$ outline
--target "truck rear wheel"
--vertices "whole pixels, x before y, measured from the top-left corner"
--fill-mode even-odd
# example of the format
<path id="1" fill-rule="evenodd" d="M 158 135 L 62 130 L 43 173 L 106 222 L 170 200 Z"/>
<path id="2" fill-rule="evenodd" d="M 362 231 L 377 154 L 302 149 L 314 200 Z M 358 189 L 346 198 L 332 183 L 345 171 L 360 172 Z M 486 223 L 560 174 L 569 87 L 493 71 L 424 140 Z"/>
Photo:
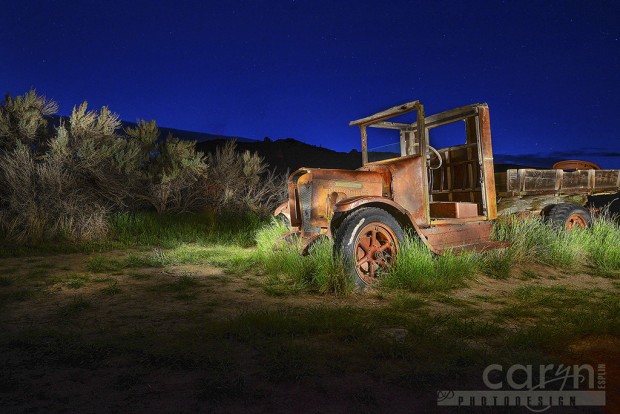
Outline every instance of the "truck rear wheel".
<path id="1" fill-rule="evenodd" d="M 570 230 L 574 228 L 580 228 L 584 229 L 588 227 L 592 224 L 592 217 L 588 210 L 579 204 L 569 203 L 562 203 L 556 205 L 550 209 L 547 218 L 555 228 Z"/>
<path id="2" fill-rule="evenodd" d="M 358 286 L 362 289 L 375 283 L 386 269 L 393 264 L 400 246 L 404 240 L 404 234 L 401 226 L 393 216 L 380 208 L 368 207 L 359 210 L 346 217 L 336 232 L 334 249 L 336 253 L 340 253 L 352 277 L 354 277 Z"/>

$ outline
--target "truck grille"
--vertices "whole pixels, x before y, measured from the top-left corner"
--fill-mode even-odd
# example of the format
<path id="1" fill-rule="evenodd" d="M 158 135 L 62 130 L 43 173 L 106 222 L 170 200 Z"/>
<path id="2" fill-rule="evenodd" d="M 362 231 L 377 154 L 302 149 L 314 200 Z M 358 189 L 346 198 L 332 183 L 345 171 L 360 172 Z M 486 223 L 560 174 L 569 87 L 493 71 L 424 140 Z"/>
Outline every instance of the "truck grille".
<path id="1" fill-rule="evenodd" d="M 319 232 L 321 228 L 311 225 L 310 223 L 312 212 L 312 183 L 307 183 L 309 184 L 299 186 L 299 194 L 301 207 L 302 227 L 304 232 Z"/>

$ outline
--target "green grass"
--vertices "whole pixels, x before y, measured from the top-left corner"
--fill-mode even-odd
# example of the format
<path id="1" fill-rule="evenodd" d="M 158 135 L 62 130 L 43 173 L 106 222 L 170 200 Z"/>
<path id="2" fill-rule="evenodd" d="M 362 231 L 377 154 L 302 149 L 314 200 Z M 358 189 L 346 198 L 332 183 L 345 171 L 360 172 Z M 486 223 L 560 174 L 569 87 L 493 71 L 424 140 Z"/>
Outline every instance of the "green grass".
<path id="1" fill-rule="evenodd" d="M 494 237 L 499 240 L 508 241 L 514 244 L 495 256 L 489 255 L 492 259 L 488 264 L 489 272 L 494 275 L 504 276 L 509 264 L 535 262 L 554 267 L 566 269 L 574 268 L 578 266 L 590 266 L 592 273 L 613 277 L 620 277 L 620 228 L 616 222 L 599 218 L 595 219 L 591 228 L 587 229 L 573 229 L 572 231 L 556 230 L 539 218 L 533 217 L 521 219 L 511 217 L 497 220 L 494 226 Z"/>
<path id="2" fill-rule="evenodd" d="M 252 270 L 256 264 L 254 251 L 249 249 L 236 246 L 222 246 L 206 247 L 198 245 L 190 245 L 184 244 L 172 249 L 164 251 L 158 249 L 144 260 L 152 266 L 157 266 L 161 267 L 168 266 L 194 264 L 192 265 L 210 264 L 223 268 L 232 273 L 243 273 Z"/>
<path id="3" fill-rule="evenodd" d="M 90 282 L 90 278 L 88 275 L 80 274 L 71 274 L 66 276 L 67 281 L 65 283 L 66 286 L 73 289 L 77 289 L 83 287 L 89 280 Z"/>
<path id="4" fill-rule="evenodd" d="M 513 313 L 526 314 L 536 322 L 532 325 L 523 329 L 509 340 L 514 346 L 529 347 L 533 343 L 546 349 L 565 349 L 574 341 L 591 336 L 617 336 L 620 331 L 620 301 L 615 293 L 603 290 L 579 290 L 560 287 L 548 288 L 529 286 L 516 291 L 514 295 L 519 302 L 513 306 Z"/>
<path id="5" fill-rule="evenodd" d="M 114 240 L 125 246 L 159 246 L 165 248 L 174 248 L 186 243 L 193 243 L 205 245 L 231 245 L 245 247 L 254 246 L 254 234 L 265 222 L 264 218 L 253 213 L 219 213 L 206 212 L 199 214 L 159 215 L 152 213 L 126 214 L 116 215 L 112 221 Z"/>
<path id="6" fill-rule="evenodd" d="M 620 227 L 616 223 L 600 219 L 597 219 L 589 231 L 589 239 L 585 246 L 587 252 L 589 264 L 593 267 L 595 273 L 614 278 L 620 278 Z"/>
<path id="7" fill-rule="evenodd" d="M 482 255 L 480 263 L 480 270 L 484 273 L 497 279 L 506 279 L 510 277 L 514 259 L 514 253 L 510 251 L 494 250 L 495 251 L 490 251 Z"/>
<path id="8" fill-rule="evenodd" d="M 105 311 L 96 317 L 98 328 L 90 331 L 83 326 L 95 315 L 88 314 L 91 303 L 78 295 L 58 312 L 62 319 L 45 327 L 25 327 L 0 339 L 0 352 L 35 355 L 39 364 L 46 366 L 52 361 L 58 373 L 68 372 L 75 367 L 104 371 L 116 361 L 128 361 L 101 387 L 130 388 L 143 384 L 158 372 L 199 373 L 199 379 L 188 383 L 199 399 L 220 401 L 230 399 L 252 403 L 255 398 L 264 398 L 259 391 L 286 385 L 320 392 L 325 378 L 340 378 L 344 383 L 361 378 L 399 392 L 416 393 L 434 392 L 445 384 L 460 386 L 480 378 L 482 370 L 492 362 L 507 366 L 524 361 L 529 364 L 566 362 L 563 358 L 572 351 L 570 345 L 589 336 L 616 335 L 620 328 L 620 307 L 615 293 L 598 290 L 577 290 L 561 287 L 522 286 L 508 297 L 515 305 L 501 316 L 496 310 L 484 310 L 484 316 L 498 315 L 495 320 L 455 310 L 438 311 L 431 300 L 436 297 L 454 306 L 466 304 L 446 294 L 425 295 L 399 291 L 391 295 L 385 306 L 368 307 L 324 306 L 247 311 L 227 318 L 212 318 L 204 310 L 205 302 L 194 294 L 201 284 L 189 274 L 159 286 L 160 292 L 174 295 L 183 300 L 194 300 L 195 310 L 188 312 L 173 312 L 162 303 L 162 313 L 144 309 L 143 314 L 130 314 L 127 326 L 119 327 L 116 317 L 107 320 Z M 110 302 L 102 301 L 96 304 L 103 309 Z"/>
<path id="9" fill-rule="evenodd" d="M 140 256 L 134 254 L 130 254 L 122 259 L 114 259 L 103 256 L 96 256 L 89 259 L 86 267 L 88 271 L 95 273 L 103 273 L 118 272 L 121 270 L 129 268 L 150 267 L 158 267 L 162 266 L 156 254 L 152 255 L 145 254 Z"/>
<path id="10" fill-rule="evenodd" d="M 304 290 L 341 295 L 350 294 L 354 288 L 354 281 L 347 272 L 342 260 L 333 254 L 333 242 L 327 238 L 317 241 L 310 250 L 310 254 L 306 256 L 300 256 L 301 246 L 297 243 L 287 243 L 280 238 L 288 229 L 280 222 L 274 219 L 270 224 L 265 226 L 258 231 L 256 236 L 257 248 L 254 258 L 261 270 L 270 275 L 265 289 L 268 293 L 279 295 Z"/>
<path id="11" fill-rule="evenodd" d="M 69 240 L 57 240 L 33 244 L 15 245 L 7 243 L 0 250 L 0 257 L 16 257 L 70 253 L 87 253 L 107 251 L 117 249 L 158 247 L 166 249 L 175 248 L 188 243 L 193 243 L 205 246 L 219 245 L 249 247 L 255 244 L 254 237 L 257 230 L 269 220 L 252 212 L 239 212 L 218 213 L 208 212 L 192 214 L 157 214 L 153 212 L 139 212 L 137 213 L 121 213 L 113 215 L 110 220 L 110 231 L 107 238 L 85 242 L 77 242 Z"/>
<path id="12" fill-rule="evenodd" d="M 510 295 L 511 300 L 509 304 L 496 312 L 496 316 L 499 320 L 528 318 L 550 326 L 554 323 L 565 323 L 568 330 L 572 326 L 587 324 L 589 320 L 569 320 L 573 318 L 586 313 L 598 316 L 602 310 L 620 308 L 620 302 L 614 293 L 609 291 L 593 289 L 573 289 L 565 286 L 545 287 L 533 285 L 527 285 L 516 288 Z M 620 326 L 620 315 L 613 315 L 608 322 Z"/>
<path id="13" fill-rule="evenodd" d="M 476 256 L 469 254 L 455 255 L 449 252 L 440 257 L 434 256 L 418 238 L 408 236 L 399 253 L 393 267 L 385 274 L 381 282 L 381 287 L 403 289 L 415 292 L 422 292 L 445 291 L 456 288 L 466 286 L 466 281 L 476 273 Z"/>

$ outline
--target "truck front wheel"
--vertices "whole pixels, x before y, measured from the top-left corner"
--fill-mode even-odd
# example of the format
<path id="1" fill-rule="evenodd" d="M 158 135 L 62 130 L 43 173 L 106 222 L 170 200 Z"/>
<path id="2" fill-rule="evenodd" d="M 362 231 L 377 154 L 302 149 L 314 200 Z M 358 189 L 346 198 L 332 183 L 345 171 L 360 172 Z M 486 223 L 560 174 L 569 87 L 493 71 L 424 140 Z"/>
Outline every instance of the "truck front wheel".
<path id="1" fill-rule="evenodd" d="M 588 228 L 592 223 L 592 217 L 588 210 L 579 204 L 569 203 L 562 203 L 554 206 L 548 213 L 547 218 L 555 228 L 570 230 L 574 228 Z"/>
<path id="2" fill-rule="evenodd" d="M 352 277 L 354 277 L 358 286 L 363 288 L 376 282 L 383 271 L 393 264 L 399 249 L 404 240 L 404 234 L 402 228 L 396 219 L 386 211 L 376 207 L 367 207 L 356 211 L 344 219 L 336 232 L 334 243 L 335 252 L 340 254 Z"/>

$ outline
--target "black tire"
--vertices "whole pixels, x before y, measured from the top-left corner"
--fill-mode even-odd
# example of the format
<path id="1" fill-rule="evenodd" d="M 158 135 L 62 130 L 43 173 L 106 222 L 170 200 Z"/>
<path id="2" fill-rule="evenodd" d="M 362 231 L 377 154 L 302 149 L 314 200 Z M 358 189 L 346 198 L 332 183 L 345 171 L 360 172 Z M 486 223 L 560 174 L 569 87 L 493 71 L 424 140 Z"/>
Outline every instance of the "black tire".
<path id="1" fill-rule="evenodd" d="M 285 225 L 289 228 L 290 228 L 291 224 L 289 219 L 285 214 L 281 213 L 276 216 L 276 219 L 283 223 Z"/>
<path id="2" fill-rule="evenodd" d="M 556 229 L 564 229 L 569 230 L 576 227 L 585 228 L 590 227 L 592 223 L 592 217 L 589 211 L 581 205 L 572 203 L 562 203 L 556 205 L 550 209 L 546 218 Z"/>
<path id="3" fill-rule="evenodd" d="M 334 252 L 340 255 L 351 277 L 355 280 L 358 287 L 362 289 L 376 282 L 380 276 L 381 271 L 393 263 L 399 248 L 403 244 L 405 236 L 402 227 L 394 217 L 384 210 L 373 207 L 367 207 L 358 210 L 346 217 L 337 230 L 334 240 Z"/>

